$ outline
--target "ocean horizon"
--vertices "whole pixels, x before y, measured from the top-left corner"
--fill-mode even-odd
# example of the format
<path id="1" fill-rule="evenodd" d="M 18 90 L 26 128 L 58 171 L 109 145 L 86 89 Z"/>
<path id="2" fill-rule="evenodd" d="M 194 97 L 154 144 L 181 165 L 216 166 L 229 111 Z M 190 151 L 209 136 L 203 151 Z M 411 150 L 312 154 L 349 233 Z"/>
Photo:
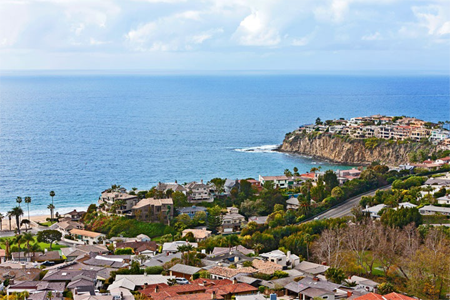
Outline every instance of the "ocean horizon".
<path id="1" fill-rule="evenodd" d="M 56 211 L 63 213 L 73 209 L 81 210 L 96 202 L 101 192 L 113 184 L 119 184 L 127 188 L 148 189 L 160 182 L 182 182 L 209 180 L 215 177 L 242 178 L 256 178 L 260 175 L 281 175 L 286 168 L 292 169 L 296 166 L 302 173 L 321 165 L 323 170 L 350 167 L 272 151 L 283 139 L 285 134 L 304 124 L 313 123 L 318 116 L 323 120 L 342 117 L 346 118 L 376 114 L 413 116 L 433 122 L 450 120 L 449 77 L 440 75 L 391 76 L 375 75 L 316 75 L 280 74 L 208 75 L 82 74 L 14 73 L 3 72 L 0 78 L 0 212 L 4 214 L 15 205 L 16 196 L 33 198 L 30 210 L 32 215 L 48 214 L 49 191 L 54 189 Z"/>

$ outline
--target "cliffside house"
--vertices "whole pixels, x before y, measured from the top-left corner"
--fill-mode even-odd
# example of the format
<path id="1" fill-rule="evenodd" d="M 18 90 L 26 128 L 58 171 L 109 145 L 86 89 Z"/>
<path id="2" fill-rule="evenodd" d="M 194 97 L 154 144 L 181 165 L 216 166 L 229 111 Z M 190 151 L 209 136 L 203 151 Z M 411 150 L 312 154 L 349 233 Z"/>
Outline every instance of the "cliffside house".
<path id="1" fill-rule="evenodd" d="M 192 233 L 197 243 L 204 240 L 211 236 L 212 231 L 206 230 L 206 228 L 201 228 L 203 229 L 186 229 L 182 231 L 182 238 L 183 238 L 190 232 Z"/>
<path id="2" fill-rule="evenodd" d="M 80 241 L 82 241 L 87 244 L 92 245 L 97 244 L 101 242 L 101 240 L 106 238 L 106 235 L 105 235 L 101 233 L 90 231 L 78 229 L 73 229 L 69 232 L 72 236 Z"/>
<path id="3" fill-rule="evenodd" d="M 98 202 L 100 210 L 105 213 L 122 215 L 131 214 L 131 208 L 138 203 L 139 199 L 136 195 L 131 195 L 127 193 L 122 189 L 118 191 L 104 191 L 101 195 Z"/>
<path id="4" fill-rule="evenodd" d="M 199 212 L 205 212 L 206 214 L 207 210 L 206 207 L 198 206 L 193 205 L 192 207 L 183 207 L 178 209 L 178 213 L 181 215 L 182 214 L 186 214 L 192 219 L 193 219 L 196 213 Z"/>
<path id="5" fill-rule="evenodd" d="M 173 200 L 170 198 L 164 199 L 144 198 L 131 208 L 131 213 L 136 219 L 149 222 L 160 222 L 168 225 L 173 217 Z"/>
<path id="6" fill-rule="evenodd" d="M 235 188 L 238 189 L 240 188 L 239 180 L 237 179 L 228 179 L 228 177 L 225 181 L 224 186 L 224 194 L 228 196 L 231 195 L 231 190 Z"/>
<path id="7" fill-rule="evenodd" d="M 194 182 L 196 181 L 188 183 L 185 187 L 187 190 L 188 201 L 193 203 L 200 202 L 213 202 L 214 200 L 212 187 L 208 185 L 203 183 L 202 179 L 200 183 Z"/>

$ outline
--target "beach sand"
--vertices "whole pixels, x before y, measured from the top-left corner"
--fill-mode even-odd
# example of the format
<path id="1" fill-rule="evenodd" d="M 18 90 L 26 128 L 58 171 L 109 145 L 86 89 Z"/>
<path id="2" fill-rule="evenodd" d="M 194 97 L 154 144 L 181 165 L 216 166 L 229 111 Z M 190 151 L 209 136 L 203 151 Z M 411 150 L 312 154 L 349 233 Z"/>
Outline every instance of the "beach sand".
<path id="1" fill-rule="evenodd" d="M 31 224 L 32 228 L 33 227 L 36 225 L 36 222 L 46 222 L 46 219 L 51 217 L 49 216 L 51 215 L 41 215 L 37 216 L 30 216 Z M 9 230 L 9 219 L 8 217 L 4 217 L 2 221 L 2 229 L 5 230 Z M 11 220 L 11 228 L 13 231 L 16 227 L 16 221 L 14 217 Z M 27 219 L 29 217 L 23 216 L 24 217 L 20 219 L 22 220 L 23 218 Z"/>

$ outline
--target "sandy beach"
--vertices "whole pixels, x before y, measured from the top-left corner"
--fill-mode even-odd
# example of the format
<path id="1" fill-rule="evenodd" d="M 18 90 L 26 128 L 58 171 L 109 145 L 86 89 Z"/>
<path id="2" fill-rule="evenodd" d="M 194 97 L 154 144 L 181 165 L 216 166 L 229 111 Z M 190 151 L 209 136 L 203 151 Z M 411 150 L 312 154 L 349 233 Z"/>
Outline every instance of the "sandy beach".
<path id="1" fill-rule="evenodd" d="M 30 216 L 30 218 L 33 228 L 33 223 L 36 224 L 36 222 L 45 222 L 47 218 L 50 218 L 50 215 L 38 215 L 36 216 Z M 9 230 L 9 219 L 8 217 L 4 217 L 2 221 L 2 230 Z M 11 228 L 13 231 L 16 227 L 16 221 L 14 217 L 12 218 L 11 219 Z M 28 217 L 26 216 L 24 216 L 20 219 L 22 220 L 23 218 L 27 219 Z"/>

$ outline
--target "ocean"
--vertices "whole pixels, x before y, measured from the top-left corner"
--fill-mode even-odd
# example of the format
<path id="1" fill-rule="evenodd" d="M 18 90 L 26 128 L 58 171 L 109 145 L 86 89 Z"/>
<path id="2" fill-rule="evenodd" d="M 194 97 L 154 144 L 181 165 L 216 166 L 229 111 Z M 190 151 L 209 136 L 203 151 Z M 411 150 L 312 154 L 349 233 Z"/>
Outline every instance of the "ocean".
<path id="1" fill-rule="evenodd" d="M 96 203 L 101 192 L 113 184 L 119 184 L 127 188 L 149 189 L 159 182 L 171 182 L 206 181 L 214 177 L 245 178 L 261 175 L 281 175 L 286 168 L 297 167 L 302 173 L 318 166 L 324 169 L 348 168 L 304 157 L 273 152 L 273 148 L 282 142 L 285 134 L 304 124 L 313 123 L 318 116 L 323 120 L 377 114 L 413 116 L 431 121 L 450 120 L 449 78 L 445 76 L 386 76 L 242 74 L 238 75 L 163 75 L 125 74 L 121 75 L 83 74 L 58 74 L 46 73 L 41 75 L 27 74 L 4 74 L 0 76 L 0 213 L 4 214 L 15 205 L 16 196 L 32 198 L 31 210 L 34 215 L 50 213 L 46 208 L 51 201 L 49 191 L 54 189 L 56 210 L 62 214 L 73 208 L 84 209 L 91 203 Z"/>

